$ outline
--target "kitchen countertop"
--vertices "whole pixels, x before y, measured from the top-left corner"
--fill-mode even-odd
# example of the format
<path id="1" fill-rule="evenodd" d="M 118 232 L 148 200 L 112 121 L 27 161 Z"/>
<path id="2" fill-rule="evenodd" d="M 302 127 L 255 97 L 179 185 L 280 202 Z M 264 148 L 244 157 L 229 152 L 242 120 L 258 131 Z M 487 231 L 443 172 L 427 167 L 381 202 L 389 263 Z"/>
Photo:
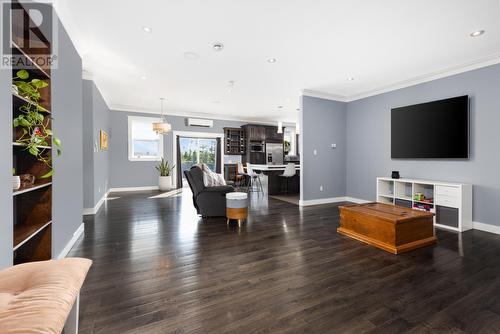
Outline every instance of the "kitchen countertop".
<path id="1" fill-rule="evenodd" d="M 251 168 L 255 170 L 264 171 L 273 171 L 275 170 L 280 171 L 284 171 L 286 166 L 287 165 L 269 165 L 255 164 L 251 164 Z M 297 164 L 295 167 L 296 170 L 300 170 L 300 165 Z"/>

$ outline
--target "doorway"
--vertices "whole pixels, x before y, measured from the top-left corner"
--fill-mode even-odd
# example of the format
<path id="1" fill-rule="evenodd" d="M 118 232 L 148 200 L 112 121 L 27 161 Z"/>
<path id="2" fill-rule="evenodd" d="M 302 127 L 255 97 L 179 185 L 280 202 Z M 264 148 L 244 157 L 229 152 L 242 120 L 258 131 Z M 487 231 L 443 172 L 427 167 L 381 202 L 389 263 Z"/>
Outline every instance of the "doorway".
<path id="1" fill-rule="evenodd" d="M 181 131 L 174 131 L 173 150 L 174 163 L 177 167 L 173 171 L 173 178 L 176 183 L 176 186 L 181 187 L 180 181 L 183 187 L 187 186 L 187 181 L 185 180 L 184 171 L 189 169 L 196 164 L 206 164 L 212 171 L 221 173 L 223 170 L 223 162 L 224 158 L 221 146 L 224 136 L 223 134 L 213 133 L 208 133 Z"/>

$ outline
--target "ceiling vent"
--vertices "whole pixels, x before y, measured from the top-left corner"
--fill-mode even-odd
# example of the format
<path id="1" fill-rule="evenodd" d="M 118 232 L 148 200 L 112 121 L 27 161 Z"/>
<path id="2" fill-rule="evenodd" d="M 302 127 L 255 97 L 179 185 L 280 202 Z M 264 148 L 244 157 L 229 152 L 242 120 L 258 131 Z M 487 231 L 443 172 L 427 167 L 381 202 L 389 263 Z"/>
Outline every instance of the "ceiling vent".
<path id="1" fill-rule="evenodd" d="M 212 128 L 213 126 L 213 120 L 203 119 L 192 118 L 188 118 L 187 121 L 187 125 L 190 127 L 197 127 Z"/>

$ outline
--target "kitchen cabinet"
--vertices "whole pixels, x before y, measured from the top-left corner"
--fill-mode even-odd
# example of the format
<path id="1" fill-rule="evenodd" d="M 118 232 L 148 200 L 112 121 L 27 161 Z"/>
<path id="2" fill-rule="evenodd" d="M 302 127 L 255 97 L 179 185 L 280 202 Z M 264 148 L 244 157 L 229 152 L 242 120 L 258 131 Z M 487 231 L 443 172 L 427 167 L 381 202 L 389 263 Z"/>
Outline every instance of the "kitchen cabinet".
<path id="1" fill-rule="evenodd" d="M 274 126 L 267 126 L 265 127 L 266 139 L 265 137 L 266 142 L 282 143 L 284 139 L 284 137 L 283 133 L 278 133 L 278 127 Z"/>
<path id="2" fill-rule="evenodd" d="M 244 128 L 246 131 L 247 140 L 250 141 L 265 141 L 266 139 L 266 130 L 264 126 L 256 125 L 245 125 Z"/>
<path id="3" fill-rule="evenodd" d="M 224 128 L 225 140 L 225 155 L 242 155 L 246 153 L 246 138 L 245 131 L 241 128 Z"/>

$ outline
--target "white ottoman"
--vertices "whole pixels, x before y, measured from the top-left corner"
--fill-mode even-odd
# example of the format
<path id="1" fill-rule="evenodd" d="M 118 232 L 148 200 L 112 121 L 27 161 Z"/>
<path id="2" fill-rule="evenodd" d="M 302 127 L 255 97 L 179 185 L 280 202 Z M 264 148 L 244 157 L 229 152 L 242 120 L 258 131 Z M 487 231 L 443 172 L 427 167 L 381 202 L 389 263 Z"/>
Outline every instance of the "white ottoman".
<path id="1" fill-rule="evenodd" d="M 246 220 L 248 215 L 248 197 L 247 193 L 239 192 L 232 192 L 226 194 L 226 209 L 227 225 L 232 219 L 238 221 L 238 225 L 240 226 L 242 220 Z"/>

